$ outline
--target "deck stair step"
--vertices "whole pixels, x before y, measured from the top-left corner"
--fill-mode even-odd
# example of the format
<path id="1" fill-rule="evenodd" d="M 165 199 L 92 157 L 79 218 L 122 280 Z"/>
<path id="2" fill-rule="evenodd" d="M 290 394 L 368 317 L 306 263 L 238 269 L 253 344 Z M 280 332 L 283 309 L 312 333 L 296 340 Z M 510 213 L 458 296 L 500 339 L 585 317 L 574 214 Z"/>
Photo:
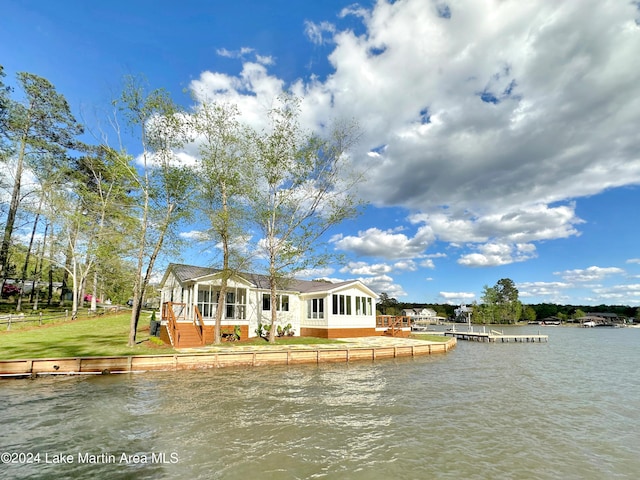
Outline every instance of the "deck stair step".
<path id="1" fill-rule="evenodd" d="M 199 334 L 197 330 L 195 325 L 191 323 L 177 323 L 177 327 L 179 335 L 179 340 L 178 345 L 175 346 L 178 348 L 187 348 L 198 347 L 202 345 Z"/>

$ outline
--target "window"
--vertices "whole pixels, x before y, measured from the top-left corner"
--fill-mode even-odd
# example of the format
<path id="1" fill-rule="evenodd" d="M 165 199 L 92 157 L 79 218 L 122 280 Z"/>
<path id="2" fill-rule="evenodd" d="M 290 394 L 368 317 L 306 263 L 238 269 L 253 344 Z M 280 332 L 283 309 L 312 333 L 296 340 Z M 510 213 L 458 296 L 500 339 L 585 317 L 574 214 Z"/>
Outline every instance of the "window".
<path id="1" fill-rule="evenodd" d="M 280 310 L 288 312 L 289 310 L 289 296 L 287 295 L 283 295 L 279 297 L 280 303 Z"/>
<path id="2" fill-rule="evenodd" d="M 231 291 L 233 292 L 227 292 L 226 294 L 225 307 L 226 311 L 225 314 L 225 318 L 229 318 L 231 319 L 235 318 L 235 292 Z"/>
<path id="3" fill-rule="evenodd" d="M 237 289 L 235 292 L 235 316 L 232 318 L 238 319 L 242 319 L 242 320 L 246 319 L 246 289 Z"/>
<path id="4" fill-rule="evenodd" d="M 281 311 L 289 311 L 289 295 L 276 295 L 276 310 Z M 271 310 L 271 299 L 270 294 L 263 294 L 262 303 L 262 310 L 267 311 Z"/>
<path id="5" fill-rule="evenodd" d="M 334 294 L 332 297 L 333 303 L 333 311 L 332 309 L 334 315 L 351 315 L 352 313 L 351 296 L 347 295 L 338 295 Z"/>
<path id="6" fill-rule="evenodd" d="M 371 315 L 371 298 L 365 297 L 355 296 L 356 311 L 356 315 Z"/>
<path id="7" fill-rule="evenodd" d="M 225 297 L 224 318 L 229 319 L 245 319 L 246 301 L 246 289 L 234 289 L 227 292 Z M 220 292 L 221 291 L 212 289 L 211 287 L 203 286 L 198 291 L 197 307 L 204 318 L 215 318 Z"/>
<path id="8" fill-rule="evenodd" d="M 200 312 L 203 317 L 208 318 L 214 317 L 215 315 L 217 304 L 217 292 L 213 291 L 209 288 L 200 290 L 199 288 L 198 293 L 197 305 Z"/>
<path id="9" fill-rule="evenodd" d="M 320 319 L 324 318 L 324 298 L 319 298 L 317 299 L 311 299 L 307 301 L 307 318 Z"/>
<path id="10" fill-rule="evenodd" d="M 263 294 L 262 303 L 262 309 L 263 311 L 267 311 L 271 310 L 271 307 L 270 294 Z"/>

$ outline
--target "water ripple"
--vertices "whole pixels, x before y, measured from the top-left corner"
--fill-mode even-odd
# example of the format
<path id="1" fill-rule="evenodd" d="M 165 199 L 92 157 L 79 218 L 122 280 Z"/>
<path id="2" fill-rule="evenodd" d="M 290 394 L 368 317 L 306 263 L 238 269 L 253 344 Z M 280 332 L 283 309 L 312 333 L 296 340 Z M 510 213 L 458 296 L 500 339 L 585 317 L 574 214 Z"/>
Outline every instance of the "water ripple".
<path id="1" fill-rule="evenodd" d="M 178 464 L 4 465 L 3 478 L 96 478 L 295 479 L 559 479 L 635 478 L 640 469 L 636 448 L 640 441 L 640 372 L 634 367 L 639 359 L 640 330 L 554 329 L 548 344 L 483 344 L 459 342 L 458 347 L 445 355 L 343 364 L 288 366 L 87 377 L 61 377 L 1 382 L 0 451 L 125 453 L 143 456 L 157 452 L 178 453 Z"/>

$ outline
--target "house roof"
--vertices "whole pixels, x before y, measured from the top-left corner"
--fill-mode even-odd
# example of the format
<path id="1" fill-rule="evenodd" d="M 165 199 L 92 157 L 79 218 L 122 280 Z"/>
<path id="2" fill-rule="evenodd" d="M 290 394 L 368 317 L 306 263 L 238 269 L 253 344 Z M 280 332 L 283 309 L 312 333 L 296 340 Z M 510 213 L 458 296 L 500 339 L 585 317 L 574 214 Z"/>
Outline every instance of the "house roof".
<path id="1" fill-rule="evenodd" d="M 295 279 L 288 279 L 285 284 L 278 288 L 282 290 L 304 293 L 327 292 L 335 291 L 347 285 L 358 284 L 370 292 L 373 296 L 377 296 L 374 292 L 357 280 L 353 280 L 334 283 L 323 281 L 315 281 Z M 172 263 L 169 265 L 161 283 L 163 286 L 167 278 L 168 273 L 172 271 L 176 278 L 181 284 L 190 281 L 195 281 L 201 278 L 219 273 L 222 270 L 208 267 L 203 267 Z M 269 276 L 251 273 L 238 273 L 238 275 L 259 289 L 269 289 Z"/>
<path id="2" fill-rule="evenodd" d="M 173 271 L 175 277 L 182 283 L 189 280 L 208 275 L 214 274 L 219 272 L 221 270 L 212 268 L 194 266 L 182 264 L 175 264 L 171 263 L 166 271 Z M 163 281 L 164 284 L 164 278 Z"/>
<path id="3" fill-rule="evenodd" d="M 590 317 L 611 318 L 616 318 L 619 316 L 615 313 L 603 312 L 588 312 L 587 311 L 586 316 Z"/>

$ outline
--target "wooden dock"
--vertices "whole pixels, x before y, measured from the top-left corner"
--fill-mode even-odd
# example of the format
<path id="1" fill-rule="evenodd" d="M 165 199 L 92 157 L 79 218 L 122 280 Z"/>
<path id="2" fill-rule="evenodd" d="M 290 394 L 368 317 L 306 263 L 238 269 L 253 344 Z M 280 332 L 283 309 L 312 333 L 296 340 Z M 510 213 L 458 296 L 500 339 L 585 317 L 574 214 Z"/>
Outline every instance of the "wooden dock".
<path id="1" fill-rule="evenodd" d="M 548 342 L 548 335 L 535 334 L 513 335 L 506 335 L 501 332 L 492 330 L 488 333 L 484 332 L 462 331 L 446 331 L 445 336 L 451 336 L 457 339 L 469 341 L 488 342 L 496 343 L 519 342 L 525 343 L 534 342 Z"/>

